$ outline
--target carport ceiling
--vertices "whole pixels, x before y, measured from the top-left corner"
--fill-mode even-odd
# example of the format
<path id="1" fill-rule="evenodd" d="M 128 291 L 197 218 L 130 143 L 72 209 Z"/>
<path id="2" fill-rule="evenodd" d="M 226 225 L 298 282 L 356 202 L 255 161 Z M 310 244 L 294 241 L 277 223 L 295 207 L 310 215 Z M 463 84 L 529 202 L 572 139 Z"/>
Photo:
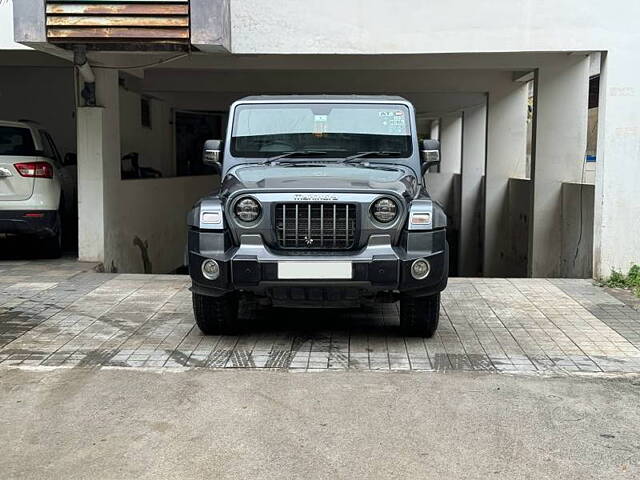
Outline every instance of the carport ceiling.
<path id="1" fill-rule="evenodd" d="M 485 102 L 485 94 L 495 83 L 512 82 L 511 71 L 428 71 L 424 70 L 372 71 L 354 71 L 272 70 L 268 71 L 228 70 L 224 71 L 202 70 L 153 69 L 147 72 L 140 85 L 143 93 L 162 99 L 177 108 L 208 110 L 225 110 L 232 101 L 244 96 L 254 94 L 390 94 L 404 96 L 413 102 L 418 112 L 436 115 L 450 113 Z"/>
<path id="2" fill-rule="evenodd" d="M 299 55 L 219 55 L 194 52 L 188 56 L 182 56 L 170 62 L 171 68 L 178 69 L 204 69 L 227 70 L 233 69 L 266 70 L 408 70 L 472 69 L 511 70 L 524 71 L 537 68 L 555 59 L 567 57 L 568 53 L 522 53 L 440 54 L 367 55 L 335 55 L 331 54 Z M 120 52 L 89 52 L 88 57 L 93 64 L 132 66 L 151 63 L 176 56 L 171 54 Z M 579 52 L 586 54 L 591 52 Z"/>

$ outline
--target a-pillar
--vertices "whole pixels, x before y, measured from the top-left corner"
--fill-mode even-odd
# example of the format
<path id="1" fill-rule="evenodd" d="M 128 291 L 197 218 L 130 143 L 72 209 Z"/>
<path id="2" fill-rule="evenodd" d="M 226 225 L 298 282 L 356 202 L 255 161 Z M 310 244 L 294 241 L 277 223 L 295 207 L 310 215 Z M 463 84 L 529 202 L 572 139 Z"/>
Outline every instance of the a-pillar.
<path id="1" fill-rule="evenodd" d="M 94 68 L 96 80 L 96 106 L 78 108 L 77 121 L 78 164 L 77 169 L 78 197 L 78 254 L 80 260 L 101 262 L 105 264 L 105 269 L 109 272 L 112 255 L 109 249 L 109 233 L 117 221 L 115 209 L 113 205 L 120 176 L 119 88 L 117 70 Z"/>
<path id="2" fill-rule="evenodd" d="M 508 232 L 509 218 L 509 210 L 508 206 L 510 178 L 519 176 L 519 168 L 525 163 L 526 155 L 528 100 L 528 87 L 526 83 L 514 82 L 512 72 L 504 72 L 502 79 L 497 79 L 489 92 L 487 118 L 487 154 L 485 174 L 485 194 L 484 259 L 483 266 L 484 276 L 495 277 L 513 276 L 520 270 L 526 270 L 526 265 L 521 268 L 514 264 L 510 252 L 512 246 Z"/>
<path id="3" fill-rule="evenodd" d="M 563 261 L 572 261 L 568 258 L 563 259 L 562 240 L 562 182 L 581 183 L 587 140 L 587 124 L 590 62 L 588 55 L 567 55 L 563 60 L 542 66 L 536 74 L 534 126 L 532 160 L 532 175 L 533 189 L 530 218 L 529 257 L 528 274 L 533 277 L 558 277 L 563 275 Z"/>
<path id="4" fill-rule="evenodd" d="M 460 192 L 460 241 L 458 271 L 459 276 L 481 276 L 483 268 L 482 249 L 483 240 L 482 236 L 483 200 L 484 193 L 482 187 L 486 157 L 486 123 L 487 111 L 486 104 L 465 109 L 463 113 L 462 152 L 461 185 Z"/>

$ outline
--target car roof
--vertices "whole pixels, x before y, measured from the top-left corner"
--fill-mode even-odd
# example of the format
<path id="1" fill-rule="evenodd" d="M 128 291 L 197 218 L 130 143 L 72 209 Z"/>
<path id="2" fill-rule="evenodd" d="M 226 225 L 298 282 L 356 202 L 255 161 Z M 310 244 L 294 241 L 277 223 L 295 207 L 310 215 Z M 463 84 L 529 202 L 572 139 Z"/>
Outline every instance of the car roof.
<path id="1" fill-rule="evenodd" d="M 408 100 L 399 96 L 377 95 L 257 95 L 255 96 L 248 96 L 240 99 L 236 102 L 274 102 L 272 101 L 319 102 L 323 103 L 340 102 L 369 103 L 400 103 L 411 104 Z"/>
<path id="2" fill-rule="evenodd" d="M 0 120 L 0 126 L 9 127 L 17 127 L 35 129 L 39 128 L 39 125 L 35 122 L 26 120 L 16 121 Z"/>

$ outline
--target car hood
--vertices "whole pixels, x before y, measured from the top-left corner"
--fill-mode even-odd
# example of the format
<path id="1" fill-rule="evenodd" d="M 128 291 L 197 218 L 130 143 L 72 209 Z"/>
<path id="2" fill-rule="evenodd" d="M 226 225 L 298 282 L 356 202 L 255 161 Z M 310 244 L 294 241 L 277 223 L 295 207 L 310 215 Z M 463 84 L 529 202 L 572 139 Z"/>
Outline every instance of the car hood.
<path id="1" fill-rule="evenodd" d="M 385 164 L 312 164 L 300 162 L 296 164 L 278 165 L 252 165 L 236 167 L 228 173 L 222 185 L 221 192 L 223 196 L 230 195 L 238 191 L 294 191 L 334 192 L 341 191 L 349 192 L 366 191 L 390 191 L 409 199 L 414 198 L 418 192 L 419 187 L 413 170 L 408 167 Z"/>

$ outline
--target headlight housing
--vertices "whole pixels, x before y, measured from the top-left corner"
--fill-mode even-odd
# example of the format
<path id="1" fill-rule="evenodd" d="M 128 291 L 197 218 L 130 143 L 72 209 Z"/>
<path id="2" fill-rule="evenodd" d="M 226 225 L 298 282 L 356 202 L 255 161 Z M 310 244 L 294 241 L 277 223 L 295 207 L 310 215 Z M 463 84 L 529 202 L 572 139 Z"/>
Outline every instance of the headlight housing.
<path id="1" fill-rule="evenodd" d="M 398 214 L 398 208 L 396 202 L 389 198 L 382 198 L 375 201 L 372 205 L 371 209 L 371 213 L 375 220 L 381 223 L 389 223 L 395 220 Z"/>
<path id="2" fill-rule="evenodd" d="M 261 207 L 259 203 L 254 199 L 249 197 L 245 197 L 238 200 L 235 204 L 234 208 L 234 212 L 237 218 L 244 222 L 251 222 L 255 221 L 260 217 L 261 213 Z"/>

